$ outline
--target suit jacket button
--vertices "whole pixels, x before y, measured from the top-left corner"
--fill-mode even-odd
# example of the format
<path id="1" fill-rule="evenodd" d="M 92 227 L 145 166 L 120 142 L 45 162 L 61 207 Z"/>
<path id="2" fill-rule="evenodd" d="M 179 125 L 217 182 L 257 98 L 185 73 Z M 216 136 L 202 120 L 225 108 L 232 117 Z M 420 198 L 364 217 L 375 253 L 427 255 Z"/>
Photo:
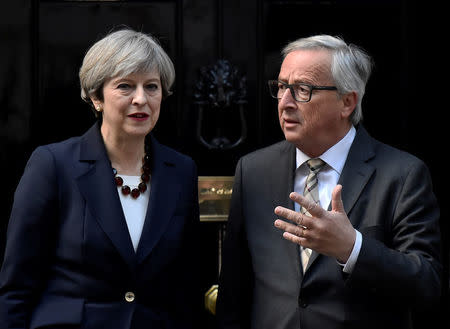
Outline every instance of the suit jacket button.
<path id="1" fill-rule="evenodd" d="M 128 302 L 133 302 L 135 298 L 135 294 L 132 292 L 126 292 L 125 295 L 125 300 Z"/>

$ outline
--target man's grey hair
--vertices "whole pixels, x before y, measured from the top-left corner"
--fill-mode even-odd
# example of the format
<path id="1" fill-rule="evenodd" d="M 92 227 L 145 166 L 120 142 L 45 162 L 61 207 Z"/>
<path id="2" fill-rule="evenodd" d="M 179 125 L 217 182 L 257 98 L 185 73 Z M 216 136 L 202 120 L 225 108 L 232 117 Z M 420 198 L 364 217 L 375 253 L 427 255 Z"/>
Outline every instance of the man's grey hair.
<path id="1" fill-rule="evenodd" d="M 353 91 L 357 93 L 357 105 L 351 116 L 352 125 L 358 124 L 362 119 L 362 109 L 361 104 L 365 92 L 365 88 L 373 67 L 373 62 L 370 56 L 361 48 L 352 44 L 348 44 L 341 38 L 328 35 L 316 35 L 311 37 L 301 38 L 290 43 L 282 50 L 283 59 L 291 52 L 298 50 L 309 50 L 324 49 L 329 51 L 331 55 L 331 74 L 335 84 L 340 94 L 345 94 Z"/>
<path id="2" fill-rule="evenodd" d="M 90 97 L 93 96 L 99 100 L 103 100 L 103 86 L 106 80 L 117 77 L 124 77 L 133 73 L 148 73 L 152 72 L 156 69 L 160 76 L 162 87 L 163 97 L 167 97 L 172 93 L 170 90 L 175 79 L 175 72 L 173 63 L 156 39 L 150 35 L 139 32 L 129 29 L 123 29 L 109 34 L 97 42 L 87 51 L 80 69 L 79 74 L 81 89 L 81 98 L 87 102 L 91 103 Z"/>

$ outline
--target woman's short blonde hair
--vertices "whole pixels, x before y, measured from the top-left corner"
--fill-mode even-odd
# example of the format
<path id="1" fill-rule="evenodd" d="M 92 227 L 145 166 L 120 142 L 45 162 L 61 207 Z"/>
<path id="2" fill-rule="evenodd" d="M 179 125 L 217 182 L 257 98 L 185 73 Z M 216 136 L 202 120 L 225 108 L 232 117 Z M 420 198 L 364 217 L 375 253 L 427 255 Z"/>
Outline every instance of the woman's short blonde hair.
<path id="1" fill-rule="evenodd" d="M 150 35 L 139 32 L 129 29 L 123 29 L 109 34 L 105 37 L 94 44 L 87 52 L 84 58 L 79 73 L 82 99 L 92 105 L 90 96 L 103 101 L 103 94 L 102 90 L 105 81 L 111 78 L 120 77 L 124 77 L 132 73 L 145 72 L 151 72 L 155 70 L 159 71 L 162 87 L 163 97 L 167 97 L 172 93 L 170 90 L 175 79 L 175 72 L 173 63 L 156 39 Z"/>

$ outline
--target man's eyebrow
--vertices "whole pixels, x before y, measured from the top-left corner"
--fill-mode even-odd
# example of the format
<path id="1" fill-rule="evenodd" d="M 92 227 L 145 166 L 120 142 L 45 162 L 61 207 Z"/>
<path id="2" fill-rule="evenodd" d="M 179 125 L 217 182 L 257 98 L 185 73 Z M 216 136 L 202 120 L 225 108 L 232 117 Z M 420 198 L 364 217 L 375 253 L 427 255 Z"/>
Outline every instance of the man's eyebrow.
<path id="1" fill-rule="evenodd" d="M 309 81 L 307 81 L 303 79 L 297 79 L 295 80 L 294 80 L 292 84 L 313 84 Z M 278 77 L 278 81 L 284 82 L 284 83 L 288 84 L 287 79 L 285 79 Z"/>

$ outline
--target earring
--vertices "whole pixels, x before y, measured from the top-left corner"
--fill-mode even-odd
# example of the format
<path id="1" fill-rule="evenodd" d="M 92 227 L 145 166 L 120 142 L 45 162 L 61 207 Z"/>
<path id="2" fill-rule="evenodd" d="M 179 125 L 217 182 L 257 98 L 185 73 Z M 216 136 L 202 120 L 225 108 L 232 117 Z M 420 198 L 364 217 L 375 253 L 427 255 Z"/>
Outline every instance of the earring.
<path id="1" fill-rule="evenodd" d="M 102 109 L 100 105 L 97 105 L 96 108 L 97 113 L 98 112 L 102 112 Z"/>

